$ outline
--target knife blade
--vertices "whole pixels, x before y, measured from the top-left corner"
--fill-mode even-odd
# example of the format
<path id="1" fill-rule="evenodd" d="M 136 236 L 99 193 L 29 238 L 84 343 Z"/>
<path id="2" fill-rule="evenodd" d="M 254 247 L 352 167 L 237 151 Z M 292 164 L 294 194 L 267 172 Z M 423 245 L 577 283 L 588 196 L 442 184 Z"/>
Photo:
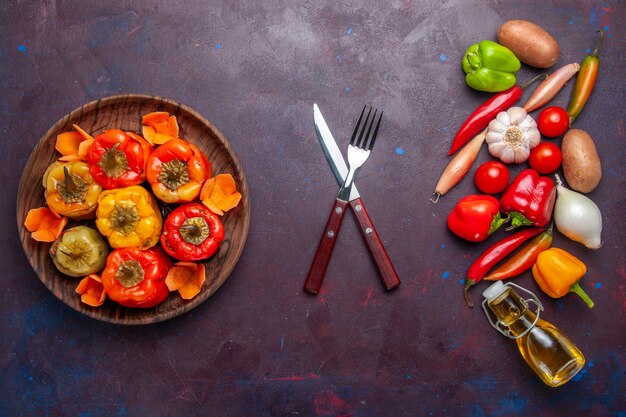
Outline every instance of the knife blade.
<path id="1" fill-rule="evenodd" d="M 400 283 L 398 275 L 374 226 L 362 200 L 355 184 L 353 183 L 350 194 L 350 206 L 355 216 L 362 236 L 368 248 L 379 273 L 382 282 L 386 290 L 390 290 L 397 287 Z M 343 184 L 348 172 L 348 168 L 341 152 L 316 103 L 313 104 L 314 113 L 314 124 L 317 137 L 337 181 L 341 185 Z M 305 290 L 316 294 L 319 288 L 307 288 L 305 285 Z"/>
<path id="2" fill-rule="evenodd" d="M 318 140 L 321 146 L 338 183 L 341 186 L 344 182 L 348 172 L 348 168 L 343 157 L 341 152 L 316 103 L 314 103 L 314 124 Z M 360 197 L 360 195 L 355 184 L 353 183 L 350 194 L 350 201 Z"/>

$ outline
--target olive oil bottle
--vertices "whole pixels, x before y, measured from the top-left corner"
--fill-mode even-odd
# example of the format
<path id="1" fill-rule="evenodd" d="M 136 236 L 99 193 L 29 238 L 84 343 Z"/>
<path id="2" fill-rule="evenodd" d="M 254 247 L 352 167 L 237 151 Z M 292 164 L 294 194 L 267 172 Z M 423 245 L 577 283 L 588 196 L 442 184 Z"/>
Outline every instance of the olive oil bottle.
<path id="1" fill-rule="evenodd" d="M 483 291 L 483 309 L 493 327 L 507 337 L 515 340 L 522 356 L 528 364 L 549 387 L 557 387 L 566 383 L 583 368 L 585 361 L 583 354 L 559 329 L 539 317 L 543 307 L 541 303 L 534 294 L 517 285 L 510 283 L 504 284 L 499 280 Z M 515 288 L 530 295 L 530 299 L 524 300 L 515 290 Z M 529 305 L 533 304 L 537 307 L 534 312 Z M 496 317 L 495 323 L 492 316 Z"/>

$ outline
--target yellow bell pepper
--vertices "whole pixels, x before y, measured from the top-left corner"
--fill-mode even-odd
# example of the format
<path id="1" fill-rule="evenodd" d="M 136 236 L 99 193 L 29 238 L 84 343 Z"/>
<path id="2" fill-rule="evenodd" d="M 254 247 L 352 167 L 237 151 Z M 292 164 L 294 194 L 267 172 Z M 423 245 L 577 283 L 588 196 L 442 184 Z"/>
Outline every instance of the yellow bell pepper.
<path id="1" fill-rule="evenodd" d="M 578 282 L 586 273 L 587 269 L 585 264 L 573 255 L 562 249 L 553 247 L 540 253 L 535 264 L 532 268 L 532 273 L 537 283 L 546 294 L 553 298 L 558 298 L 562 297 L 570 292 L 575 292 L 585 301 L 589 308 L 593 308 L 594 304 L 593 302 L 580 286 Z"/>
<path id="2" fill-rule="evenodd" d="M 48 167 L 43 177 L 43 185 L 45 189 L 45 196 L 46 202 L 49 208 L 59 214 L 72 218 L 88 218 L 92 217 L 96 210 L 99 196 L 103 190 L 101 185 L 96 182 L 90 173 L 89 167 L 87 163 L 80 161 L 75 161 L 71 162 L 55 162 Z"/>
<path id="3" fill-rule="evenodd" d="M 144 188 L 140 186 L 131 186 L 123 188 L 107 190 L 102 193 L 98 201 L 98 208 L 96 214 L 96 225 L 101 234 L 106 236 L 112 248 L 138 247 L 142 249 L 147 249 L 157 244 L 159 240 L 163 223 L 161 214 L 155 198 Z"/>

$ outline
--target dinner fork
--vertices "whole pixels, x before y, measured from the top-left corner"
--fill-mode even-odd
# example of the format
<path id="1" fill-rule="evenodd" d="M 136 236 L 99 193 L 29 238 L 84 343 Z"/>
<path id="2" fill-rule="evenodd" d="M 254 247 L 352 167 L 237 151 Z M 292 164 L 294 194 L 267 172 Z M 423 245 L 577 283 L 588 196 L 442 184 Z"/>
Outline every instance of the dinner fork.
<path id="1" fill-rule="evenodd" d="M 340 189 L 316 252 L 304 286 L 305 291 L 315 294 L 319 292 L 337 239 L 349 200 L 350 193 L 356 172 L 365 162 L 368 158 L 374 145 L 382 118 L 382 111 L 377 116 L 378 110 L 370 107 L 368 111 L 365 105 L 354 128 L 347 153 L 349 169 L 344 182 Z M 363 120 L 366 110 L 367 114 Z"/>

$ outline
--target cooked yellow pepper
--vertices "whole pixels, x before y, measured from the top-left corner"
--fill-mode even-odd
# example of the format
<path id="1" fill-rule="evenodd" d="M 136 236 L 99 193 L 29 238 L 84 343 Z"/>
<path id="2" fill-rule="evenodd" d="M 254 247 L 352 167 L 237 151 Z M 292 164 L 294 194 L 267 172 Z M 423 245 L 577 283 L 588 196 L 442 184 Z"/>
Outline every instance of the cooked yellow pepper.
<path id="1" fill-rule="evenodd" d="M 72 162 L 56 162 L 49 166 L 43 176 L 43 185 L 45 189 L 45 197 L 48 207 L 57 213 L 72 218 L 90 218 L 96 210 L 99 196 L 103 189 L 92 177 L 87 163 L 80 161 L 74 161 Z"/>
<path id="2" fill-rule="evenodd" d="M 553 247 L 540 253 L 535 264 L 532 268 L 532 273 L 537 283 L 546 294 L 553 298 L 558 298 L 562 297 L 570 292 L 574 292 L 580 296 L 591 309 L 595 304 L 580 286 L 578 282 L 586 273 L 587 269 L 585 264 L 573 255 L 562 249 Z"/>
<path id="3" fill-rule="evenodd" d="M 105 236 L 113 248 L 138 247 L 144 250 L 153 246 L 159 241 L 162 228 L 162 217 L 156 201 L 150 192 L 140 186 L 130 186 L 123 188 L 107 190 L 102 193 L 98 201 L 98 208 L 96 214 L 96 225 L 101 234 Z"/>

